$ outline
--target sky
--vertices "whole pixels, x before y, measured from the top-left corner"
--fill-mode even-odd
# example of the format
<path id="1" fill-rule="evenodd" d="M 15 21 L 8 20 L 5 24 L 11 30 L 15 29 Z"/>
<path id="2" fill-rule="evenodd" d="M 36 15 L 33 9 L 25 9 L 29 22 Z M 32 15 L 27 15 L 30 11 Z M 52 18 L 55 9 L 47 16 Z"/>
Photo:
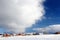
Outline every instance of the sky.
<path id="1" fill-rule="evenodd" d="M 40 8 L 36 9 L 37 8 L 37 5 L 38 3 L 37 3 L 38 1 L 34 0 L 33 1 L 28 1 L 26 0 L 26 1 L 23 0 L 23 1 L 20 0 L 19 2 L 16 0 L 16 1 L 13 0 L 15 4 L 13 4 L 12 2 L 11 3 L 8 1 L 6 0 L 6 1 L 3 0 L 3 1 L 0 2 L 0 6 L 1 6 L 0 8 L 1 8 L 2 10 L 0 10 L 0 33 L 3 33 L 6 32 L 6 30 L 9 30 L 10 31 L 14 30 L 14 31 L 18 31 L 19 32 L 17 29 L 22 30 L 24 32 L 25 29 L 27 30 L 25 32 L 35 32 L 36 30 L 33 30 L 33 29 L 37 29 L 38 30 L 38 28 L 42 28 L 42 29 L 39 29 L 39 31 L 41 31 L 44 30 L 45 27 L 46 31 L 49 31 L 50 30 L 52 33 L 53 31 L 57 32 L 57 31 L 60 31 L 58 28 L 60 28 L 60 0 L 45 0 L 45 2 L 42 1 L 40 1 Z M 53 31 L 50 28 L 54 28 Z M 31 14 L 32 14 L 32 16 L 33 18 L 31 18 Z M 40 9 L 40 13 L 38 9 Z M 19 18 L 19 17 L 23 17 L 23 18 Z M 16 4 L 18 2 L 18 5 Z M 29 2 L 32 2 L 31 4 Z M 9 6 L 11 6 L 11 8 Z M 30 13 L 29 15 L 28 13 Z M 19 15 L 22 15 L 22 16 Z M 6 2 L 8 2 L 6 3 Z M 2 5 L 1 4 L 2 3 Z M 7 4 L 7 3 L 9 3 Z M 28 4 L 26 5 L 26 4 Z M 34 5 L 32 6 L 32 5 Z M 14 9 L 12 10 L 12 9 Z M 31 10 L 33 10 L 31 11 Z M 1 14 L 1 13 L 3 13 Z M 19 13 L 17 14 L 17 13 Z M 38 13 L 36 14 L 36 13 Z M 9 15 L 7 16 L 7 15 Z M 27 16 L 29 16 L 27 17 Z M 26 19 L 26 18 L 28 18 Z M 8 21 L 6 22 L 6 21 Z M 14 28 L 16 28 L 14 29 Z M 21 2 L 20 1 L 21 1 Z M 24 1 L 24 2 L 23 1 Z M 4 2 L 4 3 L 3 2 Z M 12 4 L 12 5 L 11 4 Z M 8 5 L 8 6 L 7 6 Z M 12 7 L 13 6 L 13 7 Z M 6 10 L 5 10 L 6 9 Z M 19 10 L 20 10 L 20 11 Z M 38 10 L 38 11 L 37 10 Z M 27 12 L 28 11 L 28 12 Z M 31 12 L 31 13 L 30 13 Z M 42 13 L 41 13 L 42 12 Z M 8 14 L 9 13 L 9 14 Z M 13 15 L 14 14 L 14 15 Z M 24 14 L 24 15 L 23 14 Z M 25 15 L 26 14 L 26 15 Z M 39 18 L 40 17 L 40 18 Z M 36 21 L 37 20 L 37 21 Z M 36 21 L 36 22 L 35 21 Z M 23 25 L 23 26 L 22 25 Z M 21 26 L 22 26 L 22 27 Z M 57 29 L 56 28 L 57 28 Z M 48 29 L 48 30 L 47 30 Z M 58 30 L 57 29 L 58 29 Z M 55 31 L 56 30 L 56 31 Z"/>
<path id="2" fill-rule="evenodd" d="M 0 26 L 1 30 L 0 28 L 1 32 L 11 32 L 15 33 L 26 32 L 26 28 L 32 27 L 32 25 L 36 23 L 37 20 L 42 20 L 42 18 L 44 14 L 45 13 L 43 4 L 44 0 L 0 0 Z"/>
<path id="3" fill-rule="evenodd" d="M 53 25 L 60 25 L 60 0 L 47 0 L 44 2 L 44 8 L 45 8 L 45 15 L 44 15 L 44 19 L 41 21 L 36 22 L 36 24 L 32 26 L 32 28 L 29 28 L 31 31 L 30 32 L 33 31 L 31 29 L 33 29 L 33 28 L 45 28 L 45 27 L 48 27 L 49 25 L 52 25 L 53 26 Z M 60 27 L 60 26 L 59 26 Z M 35 31 L 36 31 L 36 30 Z M 28 32 L 29 32 L 29 31 Z"/>

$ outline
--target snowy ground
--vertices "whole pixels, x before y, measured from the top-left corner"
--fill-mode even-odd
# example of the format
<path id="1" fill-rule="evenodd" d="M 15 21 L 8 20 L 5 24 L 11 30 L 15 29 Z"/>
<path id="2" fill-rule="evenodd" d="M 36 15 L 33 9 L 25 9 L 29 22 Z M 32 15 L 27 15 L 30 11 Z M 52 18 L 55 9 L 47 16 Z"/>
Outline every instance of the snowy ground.
<path id="1" fill-rule="evenodd" d="M 35 36 L 19 36 L 7 37 L 0 37 L 0 40 L 60 40 L 60 35 L 37 35 Z"/>

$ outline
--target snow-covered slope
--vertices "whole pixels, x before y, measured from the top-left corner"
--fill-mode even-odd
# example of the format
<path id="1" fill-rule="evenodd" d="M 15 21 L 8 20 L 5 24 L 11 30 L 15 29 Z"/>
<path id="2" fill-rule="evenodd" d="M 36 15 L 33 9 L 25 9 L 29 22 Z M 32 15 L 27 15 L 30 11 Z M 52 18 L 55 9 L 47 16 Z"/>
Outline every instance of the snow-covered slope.
<path id="1" fill-rule="evenodd" d="M 60 35 L 37 35 L 35 36 L 19 36 L 7 37 L 0 37 L 0 40 L 60 40 Z"/>

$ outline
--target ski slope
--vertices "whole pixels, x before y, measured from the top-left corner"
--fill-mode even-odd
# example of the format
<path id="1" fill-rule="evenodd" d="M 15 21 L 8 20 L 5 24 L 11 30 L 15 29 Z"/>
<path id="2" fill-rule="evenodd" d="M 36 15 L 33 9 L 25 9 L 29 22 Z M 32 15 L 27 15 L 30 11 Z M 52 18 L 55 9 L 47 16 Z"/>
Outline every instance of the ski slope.
<path id="1" fill-rule="evenodd" d="M 34 35 L 30 36 L 19 36 L 7 37 L 0 37 L 0 40 L 60 40 L 60 35 L 38 35 L 32 36 Z"/>

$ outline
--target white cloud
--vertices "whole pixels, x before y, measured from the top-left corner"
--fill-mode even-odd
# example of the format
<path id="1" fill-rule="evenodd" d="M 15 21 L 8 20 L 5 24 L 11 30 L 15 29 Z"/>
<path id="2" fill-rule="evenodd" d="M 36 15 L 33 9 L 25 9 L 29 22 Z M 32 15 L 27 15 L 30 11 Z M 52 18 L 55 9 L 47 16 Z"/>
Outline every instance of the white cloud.
<path id="1" fill-rule="evenodd" d="M 48 27 L 46 28 L 50 28 L 52 32 L 60 32 L 60 24 L 55 24 L 57 25 L 51 25 Z"/>
<path id="2" fill-rule="evenodd" d="M 45 1 L 41 0 L 0 0 L 0 28 L 2 26 L 4 28 L 8 29 L 8 31 L 21 32 L 25 32 L 25 30 L 27 27 L 31 27 L 33 23 L 34 25 L 36 21 L 37 20 L 41 20 L 44 14 L 44 6 L 41 4 Z M 39 3 L 40 1 L 40 5 Z M 39 5 L 41 6 L 38 6 Z"/>
<path id="3" fill-rule="evenodd" d="M 55 24 L 57 25 L 50 25 L 44 28 L 36 28 L 32 29 L 35 30 L 39 32 L 49 32 L 47 33 L 52 32 L 54 33 L 55 32 L 60 32 L 60 24 Z"/>

